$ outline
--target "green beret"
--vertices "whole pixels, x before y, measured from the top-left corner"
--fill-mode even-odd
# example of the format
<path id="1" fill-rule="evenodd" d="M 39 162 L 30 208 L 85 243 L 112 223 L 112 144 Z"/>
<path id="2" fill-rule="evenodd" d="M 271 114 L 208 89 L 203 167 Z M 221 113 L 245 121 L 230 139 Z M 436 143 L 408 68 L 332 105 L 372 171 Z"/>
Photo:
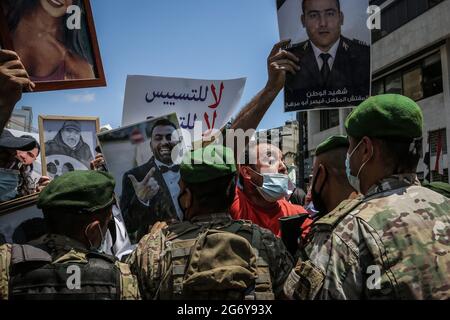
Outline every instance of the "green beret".
<path id="1" fill-rule="evenodd" d="M 355 138 L 361 138 L 365 136 L 379 138 L 387 137 L 398 138 L 413 139 L 422 137 L 423 115 L 419 106 L 411 99 L 401 95 L 393 94 L 386 94 L 377 96 L 371 97 L 360 104 L 346 119 L 345 125 L 348 135 Z"/>
<path id="2" fill-rule="evenodd" d="M 114 200 L 114 191 L 115 185 L 114 178 L 108 173 L 96 171 L 73 171 L 65 174 L 55 179 L 43 190 L 39 196 L 37 205 L 39 209 L 66 208 L 77 210 L 81 213 L 90 213 L 104 208 L 112 204 Z"/>
<path id="3" fill-rule="evenodd" d="M 349 146 L 349 142 L 347 136 L 337 135 L 328 138 L 320 144 L 319 145 L 316 149 L 315 155 L 317 156 L 326 152 L 339 148 L 348 148 Z"/>
<path id="4" fill-rule="evenodd" d="M 183 181 L 187 183 L 202 183 L 233 174 L 236 172 L 236 167 L 234 158 L 234 154 L 232 150 L 222 145 L 212 144 L 206 147 L 198 149 L 187 153 L 184 158 L 180 166 L 180 174 Z"/>
<path id="5" fill-rule="evenodd" d="M 443 182 L 433 182 L 429 183 L 424 183 L 423 186 L 440 194 L 448 198 L 450 198 L 450 184 Z"/>

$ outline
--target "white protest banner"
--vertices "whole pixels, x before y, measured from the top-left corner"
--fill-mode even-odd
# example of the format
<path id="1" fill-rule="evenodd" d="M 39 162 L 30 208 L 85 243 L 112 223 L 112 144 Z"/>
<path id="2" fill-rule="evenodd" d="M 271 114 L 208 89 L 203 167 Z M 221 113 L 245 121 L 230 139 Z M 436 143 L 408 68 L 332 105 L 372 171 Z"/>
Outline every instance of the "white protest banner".
<path id="1" fill-rule="evenodd" d="M 194 126 L 201 123 L 202 132 L 222 128 L 230 119 L 239 104 L 246 82 L 246 78 L 227 80 L 203 80 L 162 77 L 129 75 L 127 79 L 122 122 L 122 127 L 140 122 L 151 117 L 158 117 L 173 113 L 177 114 L 181 128 L 191 133 L 191 138 L 194 138 Z"/>

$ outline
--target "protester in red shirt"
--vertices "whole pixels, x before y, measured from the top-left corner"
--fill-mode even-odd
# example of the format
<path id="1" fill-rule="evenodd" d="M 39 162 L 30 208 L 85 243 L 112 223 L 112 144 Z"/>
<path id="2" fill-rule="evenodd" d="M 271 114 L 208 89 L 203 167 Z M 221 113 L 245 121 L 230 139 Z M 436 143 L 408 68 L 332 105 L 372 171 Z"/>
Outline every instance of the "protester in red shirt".
<path id="1" fill-rule="evenodd" d="M 308 213 L 303 207 L 292 204 L 285 199 L 290 196 L 289 185 L 289 179 L 287 175 L 287 169 L 282 160 L 282 153 L 280 149 L 273 145 L 267 143 L 253 144 L 251 143 L 245 153 L 245 164 L 239 167 L 239 186 L 237 190 L 235 199 L 231 207 L 231 214 L 234 219 L 238 219 L 249 220 L 262 227 L 270 230 L 279 237 L 281 236 L 280 228 L 278 219 L 282 217 L 290 216 L 304 213 Z M 309 231 L 312 221 L 308 218 L 302 227 L 304 232 L 302 236 L 305 237 Z M 256 164 L 251 164 L 252 155 L 253 153 Z"/>

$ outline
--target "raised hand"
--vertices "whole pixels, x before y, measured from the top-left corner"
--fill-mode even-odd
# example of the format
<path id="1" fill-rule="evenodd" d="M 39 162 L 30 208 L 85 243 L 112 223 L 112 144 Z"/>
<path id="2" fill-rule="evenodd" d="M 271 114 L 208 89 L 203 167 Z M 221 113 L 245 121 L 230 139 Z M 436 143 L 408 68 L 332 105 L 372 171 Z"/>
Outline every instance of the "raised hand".
<path id="1" fill-rule="evenodd" d="M 16 103 L 21 99 L 23 91 L 33 91 L 35 85 L 29 78 L 28 74 L 18 56 L 15 52 L 7 50 L 0 50 L 0 132 L 2 131 L 7 122 Z"/>
<path id="2" fill-rule="evenodd" d="M 290 43 L 290 40 L 284 40 L 275 44 L 268 58 L 268 72 L 269 76 L 267 84 L 267 87 L 279 91 L 284 87 L 286 79 L 286 73 L 288 72 L 294 75 L 301 69 L 298 65 L 300 60 L 292 53 L 282 49 L 284 47 Z"/>
<path id="3" fill-rule="evenodd" d="M 141 182 L 138 182 L 136 178 L 132 175 L 128 175 L 128 177 L 132 183 L 136 195 L 139 200 L 144 204 L 148 204 L 151 199 L 157 194 L 160 188 L 157 182 L 153 177 L 156 169 L 152 168 L 147 174 Z"/>

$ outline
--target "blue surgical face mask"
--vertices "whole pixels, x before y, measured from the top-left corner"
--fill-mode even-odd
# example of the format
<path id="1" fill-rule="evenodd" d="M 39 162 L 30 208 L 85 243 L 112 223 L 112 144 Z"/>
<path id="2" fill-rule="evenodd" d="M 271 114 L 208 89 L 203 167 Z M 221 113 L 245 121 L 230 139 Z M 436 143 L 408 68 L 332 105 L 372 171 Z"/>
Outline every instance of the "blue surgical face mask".
<path id="1" fill-rule="evenodd" d="M 346 162 L 345 160 L 346 173 L 349 183 L 358 193 L 361 193 L 361 182 L 359 178 L 361 171 L 370 160 L 372 158 L 370 158 L 365 162 L 362 165 L 358 171 L 358 173 L 356 177 L 351 174 L 350 160 L 353 155 L 362 143 L 362 139 L 359 144 L 355 147 L 351 154 L 347 153 Z M 372 148 L 372 157 L 373 155 L 373 146 Z"/>
<path id="2" fill-rule="evenodd" d="M 254 172 L 263 177 L 263 183 L 261 187 L 258 186 L 252 182 L 251 182 L 256 188 L 256 189 L 265 200 L 269 202 L 273 203 L 286 197 L 289 193 L 289 179 L 288 175 L 276 173 L 271 173 L 261 174 L 257 172 L 252 169 Z"/>
<path id="3" fill-rule="evenodd" d="M 16 198 L 18 194 L 17 188 L 19 183 L 19 172 L 15 170 L 1 170 L 0 173 L 0 202 L 3 202 L 11 200 Z"/>

